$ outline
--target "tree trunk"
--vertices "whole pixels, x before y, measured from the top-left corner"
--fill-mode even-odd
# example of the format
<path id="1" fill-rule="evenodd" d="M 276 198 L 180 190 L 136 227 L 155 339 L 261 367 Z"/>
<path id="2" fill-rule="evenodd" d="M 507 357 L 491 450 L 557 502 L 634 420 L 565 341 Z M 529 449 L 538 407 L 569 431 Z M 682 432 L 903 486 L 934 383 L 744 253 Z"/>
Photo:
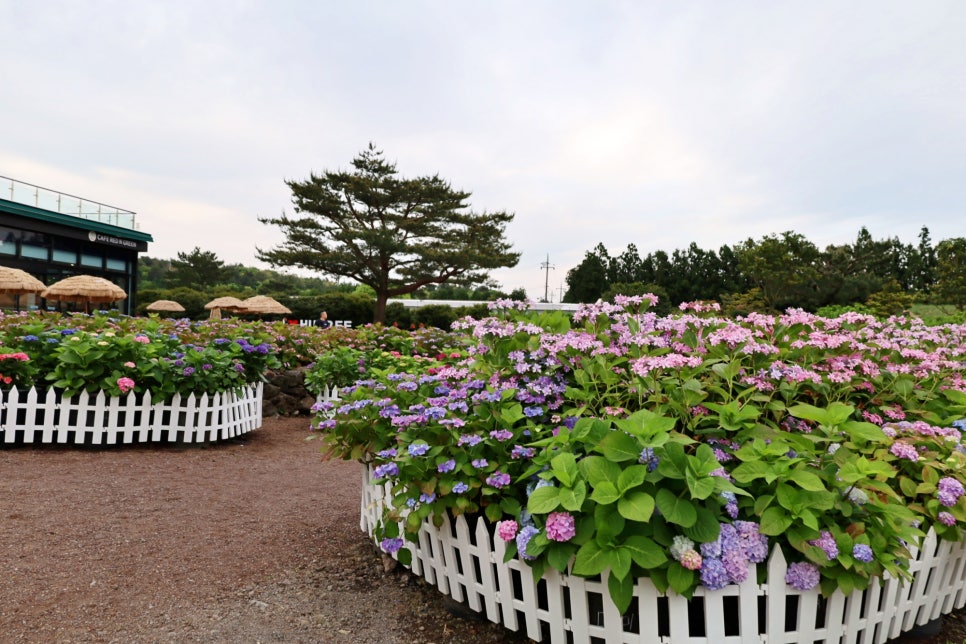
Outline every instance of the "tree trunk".
<path id="1" fill-rule="evenodd" d="M 377 296 L 374 311 L 374 317 L 373 322 L 383 324 L 385 323 L 387 302 L 388 296 L 384 293 L 377 293 Z"/>

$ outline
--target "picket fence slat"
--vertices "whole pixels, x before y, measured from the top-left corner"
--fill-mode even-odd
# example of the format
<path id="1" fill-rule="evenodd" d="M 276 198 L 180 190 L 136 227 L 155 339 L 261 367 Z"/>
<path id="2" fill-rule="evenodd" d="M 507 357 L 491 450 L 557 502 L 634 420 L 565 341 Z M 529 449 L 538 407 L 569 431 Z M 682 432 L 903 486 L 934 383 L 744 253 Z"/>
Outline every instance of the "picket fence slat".
<path id="1" fill-rule="evenodd" d="M 758 584 L 756 566 L 751 566 L 746 581 L 715 592 L 698 587 L 691 602 L 675 593 L 660 594 L 648 578 L 636 580 L 631 608 L 623 617 L 609 598 L 607 586 L 600 578 L 580 578 L 549 569 L 541 580 L 534 580 L 530 566 L 517 557 L 503 563 L 506 546 L 483 519 L 470 526 L 465 516 L 446 517 L 437 529 L 429 519 L 422 524 L 416 544 L 406 541 L 413 554 L 411 570 L 456 600 L 513 631 L 522 631 L 534 641 L 621 644 L 814 644 L 819 642 L 845 644 L 882 644 L 961 606 L 966 600 L 966 542 L 939 541 L 931 530 L 909 564 L 915 579 L 908 583 L 888 576 L 872 580 L 868 589 L 845 595 L 839 590 L 825 600 L 817 590 L 799 592 L 784 583 L 788 565 L 780 548 L 774 547 L 766 562 L 766 583 Z M 360 528 L 371 536 L 380 524 L 383 506 L 392 494 L 390 485 L 373 483 L 368 467 L 364 467 Z"/>
<path id="2" fill-rule="evenodd" d="M 257 383 L 237 390 L 196 397 L 193 393 L 184 400 L 178 393 L 169 403 L 153 402 L 149 391 L 139 401 L 135 396 L 109 397 L 102 391 L 93 396 L 84 391 L 74 397 L 61 397 L 52 389 L 40 394 L 33 387 L 25 392 L 13 387 L 8 391 L 0 393 L 0 443 L 39 443 L 111 445 L 139 442 L 201 442 L 234 437 L 261 427 L 263 384 Z"/>

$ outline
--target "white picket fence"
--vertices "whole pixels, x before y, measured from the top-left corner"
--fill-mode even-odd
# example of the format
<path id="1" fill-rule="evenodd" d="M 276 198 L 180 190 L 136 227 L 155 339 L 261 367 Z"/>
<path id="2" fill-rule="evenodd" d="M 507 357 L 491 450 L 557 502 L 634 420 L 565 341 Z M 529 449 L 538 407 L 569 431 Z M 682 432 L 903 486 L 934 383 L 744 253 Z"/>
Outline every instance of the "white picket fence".
<path id="1" fill-rule="evenodd" d="M 880 644 L 966 605 L 966 542 L 939 541 L 931 530 L 910 566 L 915 580 L 903 583 L 891 577 L 874 580 L 868 589 L 845 595 L 838 591 L 825 600 L 818 591 L 798 592 L 785 584 L 786 562 L 777 546 L 767 561 L 767 582 L 759 585 L 753 565 L 746 582 L 713 592 L 699 587 L 691 601 L 673 592 L 661 595 L 647 578 L 637 580 L 631 609 L 621 617 L 602 580 L 566 575 L 550 568 L 542 580 L 535 580 L 529 566 L 517 557 L 503 564 L 505 545 L 481 519 L 473 530 L 462 515 L 454 520 L 446 518 L 438 529 L 427 519 L 418 534 L 418 546 L 407 541 L 406 546 L 415 552 L 410 569 L 459 602 L 514 631 L 524 630 L 530 639 L 558 643 L 656 644 L 776 644 Z M 368 468 L 364 467 L 360 528 L 371 536 L 380 518 L 389 487 L 372 483 Z"/>
<path id="2" fill-rule="evenodd" d="M 179 393 L 167 402 L 152 402 L 149 391 L 140 399 L 130 394 L 124 397 L 107 397 L 102 390 L 94 395 L 83 392 L 75 397 L 62 397 L 53 389 L 39 394 L 33 387 L 24 393 L 12 388 L 0 396 L 0 443 L 113 444 L 147 442 L 202 442 L 226 439 L 260 428 L 262 421 L 262 405 L 263 383 L 255 383 L 234 391 L 183 397 Z"/>

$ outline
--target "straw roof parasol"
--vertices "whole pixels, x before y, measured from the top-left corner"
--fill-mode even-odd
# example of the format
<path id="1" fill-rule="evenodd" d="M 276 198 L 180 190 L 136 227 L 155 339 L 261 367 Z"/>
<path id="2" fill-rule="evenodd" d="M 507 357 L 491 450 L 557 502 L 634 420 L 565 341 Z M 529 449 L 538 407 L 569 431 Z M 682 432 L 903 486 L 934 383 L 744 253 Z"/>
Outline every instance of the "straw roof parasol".
<path id="1" fill-rule="evenodd" d="M 204 308 L 211 310 L 215 309 L 236 310 L 242 307 L 242 300 L 229 296 L 223 296 L 215 299 L 206 304 Z"/>
<path id="2" fill-rule="evenodd" d="M 270 297 L 259 295 L 247 299 L 242 302 L 239 312 L 251 314 L 278 314 L 282 315 L 291 314 L 291 310 L 284 306 L 276 300 Z"/>
<path id="3" fill-rule="evenodd" d="M 146 310 L 150 312 L 184 312 L 185 308 L 176 301 L 168 300 L 158 300 L 153 302 L 146 307 Z"/>
<path id="4" fill-rule="evenodd" d="M 88 275 L 76 275 L 59 281 L 49 286 L 41 293 L 41 297 L 50 300 L 54 300 L 90 303 L 106 303 L 124 299 L 128 296 L 125 291 L 105 278 Z"/>
<path id="5" fill-rule="evenodd" d="M 0 293 L 3 293 L 16 295 L 34 293 L 39 293 L 45 290 L 46 286 L 39 280 L 28 273 L 22 270 L 4 266 L 0 266 Z"/>

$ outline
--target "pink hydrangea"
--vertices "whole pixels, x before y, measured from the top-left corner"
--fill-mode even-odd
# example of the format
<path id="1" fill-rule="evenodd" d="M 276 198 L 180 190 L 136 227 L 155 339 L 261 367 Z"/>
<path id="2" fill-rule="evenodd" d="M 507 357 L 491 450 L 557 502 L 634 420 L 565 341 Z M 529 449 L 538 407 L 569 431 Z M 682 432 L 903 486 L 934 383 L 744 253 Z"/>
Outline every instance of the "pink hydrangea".
<path id="1" fill-rule="evenodd" d="M 548 515 L 545 526 L 547 537 L 551 540 L 560 542 L 564 542 L 569 540 L 575 536 L 575 523 L 574 518 L 569 512 L 554 512 Z"/>
<path id="2" fill-rule="evenodd" d="M 497 523 L 498 536 L 504 541 L 507 542 L 513 541 L 516 536 L 519 526 L 515 520 L 504 520 Z"/>
<path id="3" fill-rule="evenodd" d="M 688 550 L 680 554 L 680 562 L 681 566 L 689 570 L 698 570 L 701 568 L 703 561 L 701 554 L 694 550 Z"/>
<path id="4" fill-rule="evenodd" d="M 890 448 L 890 453 L 897 457 L 909 460 L 914 462 L 919 460 L 919 454 L 914 446 L 904 441 L 896 440 Z"/>
<path id="5" fill-rule="evenodd" d="M 135 382 L 131 378 L 123 377 L 117 380 L 117 384 L 122 394 L 126 393 L 135 387 Z"/>

